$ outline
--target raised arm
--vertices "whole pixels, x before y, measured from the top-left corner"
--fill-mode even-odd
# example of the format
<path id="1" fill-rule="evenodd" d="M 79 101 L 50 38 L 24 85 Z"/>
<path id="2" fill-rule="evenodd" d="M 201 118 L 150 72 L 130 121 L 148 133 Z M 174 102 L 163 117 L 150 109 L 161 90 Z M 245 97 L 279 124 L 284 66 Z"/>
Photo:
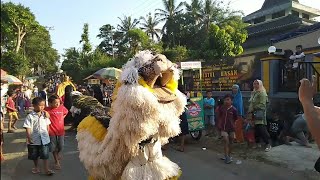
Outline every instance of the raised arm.
<path id="1" fill-rule="evenodd" d="M 316 107 L 313 102 L 313 97 L 316 92 L 317 84 L 315 76 L 313 76 L 311 84 L 308 79 L 303 79 L 301 80 L 301 84 L 299 90 L 299 98 L 304 110 L 304 112 L 308 125 L 309 129 L 315 140 L 319 148 L 320 148 L 320 130 L 319 132 L 320 126 L 320 107 Z"/>

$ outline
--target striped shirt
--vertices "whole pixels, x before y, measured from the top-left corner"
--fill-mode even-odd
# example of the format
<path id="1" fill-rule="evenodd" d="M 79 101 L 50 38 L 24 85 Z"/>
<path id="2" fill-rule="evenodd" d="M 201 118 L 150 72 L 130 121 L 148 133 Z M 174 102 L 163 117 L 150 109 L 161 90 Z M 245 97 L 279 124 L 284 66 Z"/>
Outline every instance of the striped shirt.
<path id="1" fill-rule="evenodd" d="M 31 139 L 33 143 L 33 145 L 45 145 L 51 142 L 50 141 L 50 140 L 48 131 L 47 126 L 51 124 L 49 118 L 45 117 L 45 113 L 40 116 L 35 112 L 34 111 L 29 114 L 28 115 L 25 120 L 24 123 L 23 127 L 31 129 Z"/>

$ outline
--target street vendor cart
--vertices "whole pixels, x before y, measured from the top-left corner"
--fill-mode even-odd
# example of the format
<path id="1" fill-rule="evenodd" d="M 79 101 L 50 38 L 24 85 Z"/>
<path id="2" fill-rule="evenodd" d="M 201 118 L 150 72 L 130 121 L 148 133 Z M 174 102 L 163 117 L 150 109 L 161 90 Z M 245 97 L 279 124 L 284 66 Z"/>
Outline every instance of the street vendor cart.
<path id="1" fill-rule="evenodd" d="M 190 103 L 188 104 L 187 117 L 189 130 L 190 134 L 193 139 L 198 140 L 201 138 L 202 134 L 202 130 L 205 128 L 204 117 L 203 98 L 202 93 L 199 92 L 200 96 L 190 98 Z M 200 92 L 201 92 L 202 92 L 202 88 L 201 81 L 202 80 L 201 73 L 201 62 L 199 61 L 191 61 L 189 62 L 181 62 L 180 67 L 182 71 L 182 73 L 181 84 L 184 85 L 183 76 L 183 71 L 186 70 L 196 70 L 200 71 Z"/>

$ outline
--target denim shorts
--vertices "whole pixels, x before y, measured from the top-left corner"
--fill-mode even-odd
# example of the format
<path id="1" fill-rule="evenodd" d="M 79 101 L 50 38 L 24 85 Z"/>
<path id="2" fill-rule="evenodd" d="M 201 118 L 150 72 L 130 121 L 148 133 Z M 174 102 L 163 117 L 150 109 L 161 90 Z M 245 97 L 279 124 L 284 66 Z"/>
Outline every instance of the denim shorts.
<path id="1" fill-rule="evenodd" d="M 50 136 L 51 145 L 50 148 L 50 152 L 61 152 L 63 150 L 64 144 L 64 136 Z"/>
<path id="2" fill-rule="evenodd" d="M 31 160 L 37 160 L 40 156 L 40 159 L 45 159 L 43 160 L 49 159 L 49 154 L 50 146 L 50 142 L 49 144 L 43 145 L 35 145 L 29 144 L 28 147 L 28 159 Z"/>

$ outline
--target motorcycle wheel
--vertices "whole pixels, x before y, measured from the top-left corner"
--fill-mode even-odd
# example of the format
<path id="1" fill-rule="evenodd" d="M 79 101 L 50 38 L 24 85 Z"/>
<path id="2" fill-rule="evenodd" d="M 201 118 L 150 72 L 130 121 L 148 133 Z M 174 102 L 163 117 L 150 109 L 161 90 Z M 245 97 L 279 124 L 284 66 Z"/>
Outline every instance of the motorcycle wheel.
<path id="1" fill-rule="evenodd" d="M 190 134 L 193 139 L 198 141 L 198 139 L 199 141 L 202 135 L 202 131 L 200 130 L 196 131 L 191 131 Z"/>

